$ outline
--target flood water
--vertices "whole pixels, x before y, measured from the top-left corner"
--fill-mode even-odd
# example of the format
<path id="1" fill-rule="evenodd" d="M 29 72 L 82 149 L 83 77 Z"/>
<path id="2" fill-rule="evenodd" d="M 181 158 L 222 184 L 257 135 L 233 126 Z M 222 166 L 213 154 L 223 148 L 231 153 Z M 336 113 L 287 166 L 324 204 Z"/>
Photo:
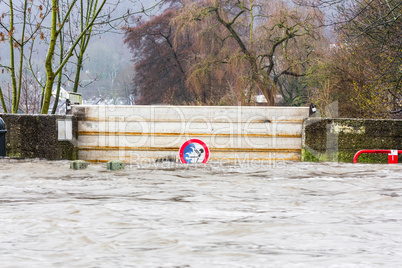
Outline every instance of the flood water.
<path id="1" fill-rule="evenodd" d="M 130 166 L 124 171 L 107 171 L 104 164 L 94 164 L 82 171 L 69 170 L 69 161 L 27 161 L 3 159 L 0 163 L 0 267 L 401 267 L 402 255 L 402 165 L 387 165 L 285 162 L 268 165 L 234 165 L 214 163 L 194 166 L 170 163 Z"/>

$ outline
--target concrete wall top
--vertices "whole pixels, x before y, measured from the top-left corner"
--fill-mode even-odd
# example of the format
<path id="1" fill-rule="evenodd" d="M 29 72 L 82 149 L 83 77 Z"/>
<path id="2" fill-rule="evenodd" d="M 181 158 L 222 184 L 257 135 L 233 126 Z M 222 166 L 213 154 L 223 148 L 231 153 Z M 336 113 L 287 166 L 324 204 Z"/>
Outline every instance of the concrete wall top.
<path id="1" fill-rule="evenodd" d="M 86 121 L 110 121 L 112 117 L 116 117 L 117 121 L 121 117 L 128 121 L 133 120 L 171 121 L 196 120 L 212 120 L 217 121 L 222 120 L 224 121 L 233 120 L 237 122 L 252 121 L 298 121 L 303 120 L 309 116 L 309 107 L 272 107 L 250 106 L 161 106 L 111 106 L 81 105 L 79 106 L 73 106 L 73 114 L 84 117 Z"/>

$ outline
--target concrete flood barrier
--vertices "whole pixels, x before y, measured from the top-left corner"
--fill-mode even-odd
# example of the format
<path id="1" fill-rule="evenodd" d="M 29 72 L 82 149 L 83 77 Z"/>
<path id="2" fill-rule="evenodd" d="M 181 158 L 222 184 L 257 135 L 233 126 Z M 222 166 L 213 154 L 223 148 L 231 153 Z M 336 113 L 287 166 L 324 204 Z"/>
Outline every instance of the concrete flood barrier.
<path id="1" fill-rule="evenodd" d="M 157 158 L 177 156 L 180 146 L 189 139 L 200 139 L 206 143 L 210 149 L 210 161 L 225 161 L 229 162 L 254 161 L 301 160 L 301 148 L 302 126 L 303 120 L 308 117 L 309 107 L 219 107 L 191 106 L 80 106 L 72 107 L 72 112 L 78 119 L 78 137 L 79 159 L 94 162 L 105 162 L 119 159 L 125 162 L 154 162 Z"/>

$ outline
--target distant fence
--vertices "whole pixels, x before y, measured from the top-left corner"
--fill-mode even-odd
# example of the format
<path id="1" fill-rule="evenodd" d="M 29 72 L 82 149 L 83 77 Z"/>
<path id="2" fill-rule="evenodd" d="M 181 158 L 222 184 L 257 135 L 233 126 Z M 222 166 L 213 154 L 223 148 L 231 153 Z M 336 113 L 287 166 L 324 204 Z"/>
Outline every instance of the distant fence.
<path id="1" fill-rule="evenodd" d="M 78 138 L 79 158 L 85 160 L 93 162 L 104 162 L 118 159 L 128 162 L 150 162 L 162 157 L 177 156 L 180 146 L 189 139 L 195 138 L 200 139 L 206 143 L 210 149 L 210 161 L 238 162 L 255 161 L 301 160 L 301 148 L 302 126 L 303 120 L 308 117 L 309 107 L 235 107 L 177 106 L 81 106 L 73 106 L 72 112 L 78 119 Z"/>

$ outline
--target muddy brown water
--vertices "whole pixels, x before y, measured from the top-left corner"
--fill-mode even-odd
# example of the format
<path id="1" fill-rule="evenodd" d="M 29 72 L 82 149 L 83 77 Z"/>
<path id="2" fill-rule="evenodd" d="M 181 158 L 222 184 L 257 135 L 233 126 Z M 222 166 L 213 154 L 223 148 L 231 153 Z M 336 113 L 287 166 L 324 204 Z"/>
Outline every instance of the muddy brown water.
<path id="1" fill-rule="evenodd" d="M 68 161 L 28 161 L 1 159 L 0 164 L 0 267 L 401 267 L 402 253 L 402 165 L 387 165 L 285 162 L 270 164 L 253 163 L 237 165 L 214 163 L 206 165 L 185 165 L 173 163 L 154 163 L 129 166 L 123 171 L 107 171 L 104 164 L 91 164 L 87 170 L 78 171 L 70 170 Z"/>

